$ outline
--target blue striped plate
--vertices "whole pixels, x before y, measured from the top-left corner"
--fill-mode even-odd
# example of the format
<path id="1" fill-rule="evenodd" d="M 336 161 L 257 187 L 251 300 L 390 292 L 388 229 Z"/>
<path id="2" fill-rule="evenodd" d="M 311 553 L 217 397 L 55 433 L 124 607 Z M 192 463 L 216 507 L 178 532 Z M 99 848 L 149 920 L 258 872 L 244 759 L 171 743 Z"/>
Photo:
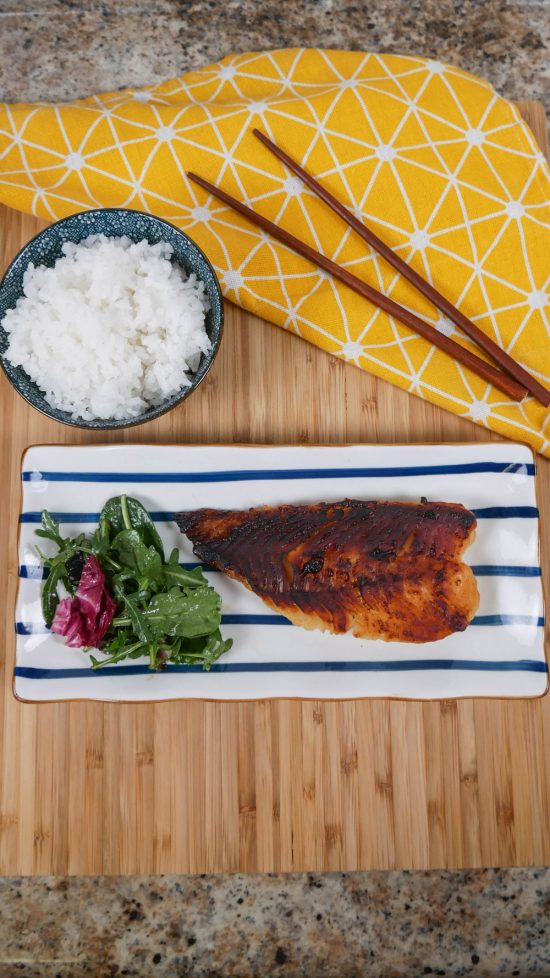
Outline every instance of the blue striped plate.
<path id="1" fill-rule="evenodd" d="M 531 697 L 544 695 L 547 684 L 534 460 L 529 448 L 511 444 L 307 447 L 170 446 L 122 445 L 91 447 L 40 446 L 28 450 L 23 460 L 19 552 L 19 591 L 16 613 L 17 651 L 14 686 L 17 697 L 29 701 L 88 699 L 112 701 L 145 701 L 184 698 L 232 700 L 279 697 L 328 698 L 390 697 L 432 699 L 468 696 Z M 67 532 L 90 531 L 106 498 L 122 492 L 138 496 L 153 514 L 167 550 L 178 545 L 187 567 L 196 563 L 190 545 L 170 519 L 174 510 L 206 506 L 230 508 L 351 498 L 453 501 L 462 503 L 478 515 L 477 537 L 465 556 L 476 572 L 481 599 L 478 613 L 467 631 L 424 646 L 388 643 L 302 630 L 271 611 L 248 589 L 209 568 L 205 571 L 223 597 L 224 634 L 234 638 L 234 648 L 207 674 L 194 667 L 169 667 L 163 674 L 152 674 L 138 661 L 91 672 L 86 654 L 68 648 L 45 628 L 40 613 L 40 590 L 43 574 L 35 550 L 35 530 L 44 507 L 58 516 Z"/>

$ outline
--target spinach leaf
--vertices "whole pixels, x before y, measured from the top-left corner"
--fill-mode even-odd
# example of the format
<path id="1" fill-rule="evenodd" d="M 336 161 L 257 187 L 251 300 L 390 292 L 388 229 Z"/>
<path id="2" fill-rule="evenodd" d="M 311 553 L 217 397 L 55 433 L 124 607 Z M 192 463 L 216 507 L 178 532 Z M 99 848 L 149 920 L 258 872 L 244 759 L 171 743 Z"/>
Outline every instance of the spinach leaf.
<path id="1" fill-rule="evenodd" d="M 112 548 L 116 554 L 118 561 L 123 565 L 123 569 L 131 572 L 138 584 L 139 592 L 157 590 L 163 586 L 164 580 L 162 560 L 154 546 L 147 547 L 142 541 L 137 530 L 123 530 L 113 539 Z"/>
<path id="2" fill-rule="evenodd" d="M 109 521 L 111 532 L 111 537 L 125 530 L 135 529 L 146 546 L 153 546 L 164 561 L 164 549 L 161 539 L 149 514 L 145 507 L 136 498 L 123 496 L 112 497 L 104 506 L 100 515 L 100 525 L 102 517 Z"/>
<path id="3" fill-rule="evenodd" d="M 147 550 L 138 532 L 132 529 L 128 530 L 124 529 L 117 534 L 112 541 L 111 547 L 116 553 L 118 560 L 124 568 L 129 568 L 135 571 L 138 571 L 138 553 L 139 549 Z"/>

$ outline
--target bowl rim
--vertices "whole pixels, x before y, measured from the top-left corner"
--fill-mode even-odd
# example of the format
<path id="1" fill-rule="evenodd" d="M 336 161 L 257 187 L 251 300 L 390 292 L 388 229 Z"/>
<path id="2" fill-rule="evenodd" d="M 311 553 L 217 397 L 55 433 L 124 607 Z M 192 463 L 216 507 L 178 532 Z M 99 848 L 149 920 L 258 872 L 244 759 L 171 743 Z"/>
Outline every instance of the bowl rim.
<path id="1" fill-rule="evenodd" d="M 154 421 L 179 405 L 199 387 L 210 370 L 219 350 L 224 329 L 224 300 L 217 274 L 209 258 L 198 244 L 184 231 L 168 220 L 145 211 L 129 208 L 105 207 L 107 208 L 94 208 L 78 211 L 52 222 L 31 237 L 16 254 L 7 267 L 0 280 L 0 293 L 3 288 L 6 280 L 14 265 L 19 261 L 30 246 L 53 228 L 80 217 L 108 213 L 134 214 L 170 228 L 189 242 L 195 248 L 210 270 L 219 302 L 219 324 L 216 337 L 210 350 L 204 356 L 208 357 L 203 373 L 197 382 L 183 389 L 173 402 L 160 406 L 134 418 L 109 421 L 98 418 L 99 424 L 68 418 L 58 418 L 43 406 L 33 403 L 9 374 L 4 361 L 4 354 L 0 355 L 0 363 L 3 372 L 12 387 L 32 408 L 51 420 L 64 425 L 90 431 L 114 430 L 132 427 Z"/>

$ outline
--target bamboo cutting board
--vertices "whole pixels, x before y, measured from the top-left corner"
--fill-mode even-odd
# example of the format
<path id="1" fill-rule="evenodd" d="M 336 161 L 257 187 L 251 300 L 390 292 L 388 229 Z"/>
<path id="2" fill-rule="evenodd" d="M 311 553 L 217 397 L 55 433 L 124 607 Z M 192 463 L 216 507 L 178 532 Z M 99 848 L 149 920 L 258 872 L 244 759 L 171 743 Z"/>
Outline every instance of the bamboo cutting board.
<path id="1" fill-rule="evenodd" d="M 221 354 L 201 387 L 183 407 L 147 426 L 97 436 L 52 423 L 27 406 L 0 377 L 2 478 L 1 579 L 5 641 L 0 664 L 0 874 L 122 874 L 236 871 L 280 871 L 533 865 L 550 863 L 550 697 L 534 701 L 457 701 L 437 703 L 362 701 L 346 703 L 284 701 L 223 704 L 180 702 L 151 705 L 56 704 L 36 706 L 19 703 L 12 696 L 20 458 L 25 447 L 36 443 L 161 442 L 313 443 L 500 440 L 496 436 L 392 387 L 229 305 Z M 2 265 L 44 224 L 34 218 L 3 209 Z M 550 462 L 539 458 L 539 497 L 543 529 L 543 572 L 550 576 Z M 520 108 L 546 151 L 545 117 L 541 105 L 524 102 Z"/>

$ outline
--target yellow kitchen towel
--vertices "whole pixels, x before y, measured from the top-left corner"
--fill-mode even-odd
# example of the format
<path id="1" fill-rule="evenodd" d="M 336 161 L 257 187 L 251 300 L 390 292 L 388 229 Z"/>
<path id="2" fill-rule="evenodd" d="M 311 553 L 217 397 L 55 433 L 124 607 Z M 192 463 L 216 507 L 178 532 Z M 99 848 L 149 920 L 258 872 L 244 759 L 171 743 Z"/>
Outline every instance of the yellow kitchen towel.
<path id="1" fill-rule="evenodd" d="M 231 56 L 216 64 L 146 89 L 118 91 L 68 103 L 6 104 L 0 107 L 0 199 L 10 206 L 53 220 L 87 208 L 126 207 L 149 211 L 180 226 L 202 247 L 214 264 L 227 298 L 336 355 L 415 394 L 550 456 L 550 413 L 530 397 L 518 405 L 408 329 L 190 183 L 185 172 L 192 169 L 247 203 L 471 348 L 477 348 L 336 217 L 252 135 L 253 125 L 261 128 L 309 170 L 480 327 L 546 385 L 550 387 L 550 170 L 515 106 L 499 97 L 489 84 L 454 67 L 422 58 L 311 49 L 291 49 Z"/>

